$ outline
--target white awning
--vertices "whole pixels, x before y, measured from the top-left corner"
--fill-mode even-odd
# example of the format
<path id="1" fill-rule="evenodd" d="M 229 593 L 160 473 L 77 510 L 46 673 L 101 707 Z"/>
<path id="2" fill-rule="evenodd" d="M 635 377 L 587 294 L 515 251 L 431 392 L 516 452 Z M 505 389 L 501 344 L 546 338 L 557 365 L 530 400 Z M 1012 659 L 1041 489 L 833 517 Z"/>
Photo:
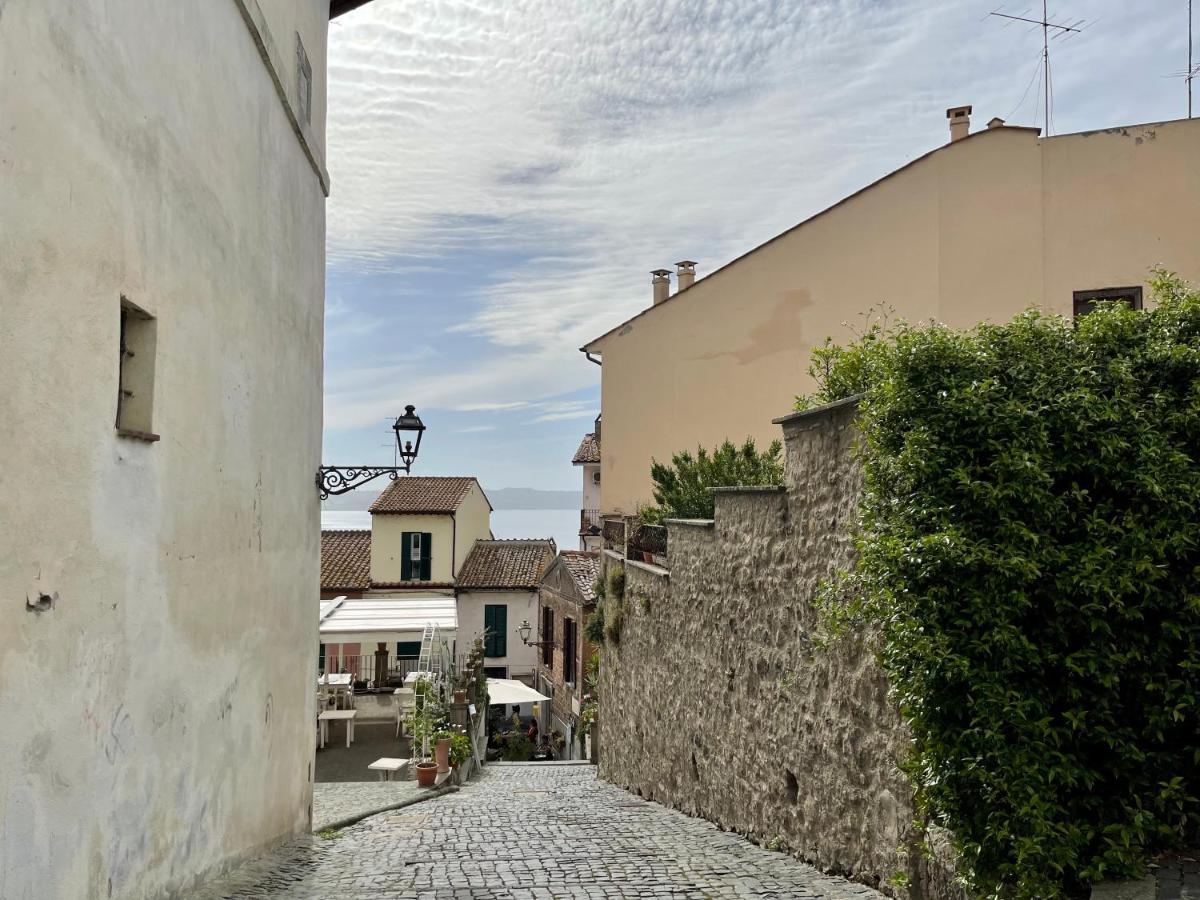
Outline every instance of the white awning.
<path id="1" fill-rule="evenodd" d="M 322 604 L 319 629 L 321 635 L 390 632 L 421 634 L 427 625 L 436 625 L 440 633 L 455 632 L 457 628 L 456 602 L 454 598 L 438 595 L 429 595 L 390 599 L 351 600 L 342 598 Z"/>
<path id="2" fill-rule="evenodd" d="M 492 678 L 488 677 L 487 682 L 489 697 L 489 705 L 510 705 L 543 701 L 551 699 L 517 680 Z"/>

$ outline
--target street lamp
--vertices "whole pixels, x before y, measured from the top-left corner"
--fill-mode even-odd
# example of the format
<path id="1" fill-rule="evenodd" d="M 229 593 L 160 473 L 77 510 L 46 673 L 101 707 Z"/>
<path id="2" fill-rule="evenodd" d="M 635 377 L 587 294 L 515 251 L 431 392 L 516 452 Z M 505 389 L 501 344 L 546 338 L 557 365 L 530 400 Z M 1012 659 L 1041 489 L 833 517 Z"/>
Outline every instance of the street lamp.
<path id="1" fill-rule="evenodd" d="M 350 491 L 383 474 L 387 474 L 391 480 L 395 480 L 401 471 L 409 474 L 419 451 L 423 434 L 426 428 L 412 405 L 406 405 L 404 414 L 396 419 L 393 426 L 400 465 L 391 467 L 381 466 L 363 466 L 347 467 L 329 466 L 318 468 L 316 483 L 321 500 Z M 415 443 L 410 437 L 415 434 Z"/>
<path id="2" fill-rule="evenodd" d="M 516 630 L 522 641 L 525 646 L 546 646 L 557 647 L 557 642 L 553 640 L 537 641 L 530 641 L 529 638 L 532 631 L 532 627 L 528 620 L 524 620 Z"/>

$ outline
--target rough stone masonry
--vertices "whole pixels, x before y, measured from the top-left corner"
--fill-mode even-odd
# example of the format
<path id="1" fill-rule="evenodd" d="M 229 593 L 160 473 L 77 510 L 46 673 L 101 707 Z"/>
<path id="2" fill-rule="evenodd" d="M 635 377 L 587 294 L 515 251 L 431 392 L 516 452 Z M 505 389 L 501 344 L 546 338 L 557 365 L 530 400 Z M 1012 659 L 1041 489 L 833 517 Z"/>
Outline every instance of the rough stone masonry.
<path id="1" fill-rule="evenodd" d="M 855 520 L 863 476 L 854 452 L 856 403 L 845 402 L 781 418 L 786 448 L 785 487 L 717 490 L 714 521 L 669 523 L 669 572 L 636 562 L 626 562 L 625 614 L 618 643 L 605 642 L 601 665 L 600 775 L 647 798 L 791 851 L 820 868 L 907 898 L 953 898 L 943 845 L 915 828 L 912 790 L 897 765 L 909 739 L 864 634 L 818 645 L 818 615 L 813 603 L 822 580 L 853 561 L 849 527 Z M 620 564 L 606 553 L 606 565 Z"/>

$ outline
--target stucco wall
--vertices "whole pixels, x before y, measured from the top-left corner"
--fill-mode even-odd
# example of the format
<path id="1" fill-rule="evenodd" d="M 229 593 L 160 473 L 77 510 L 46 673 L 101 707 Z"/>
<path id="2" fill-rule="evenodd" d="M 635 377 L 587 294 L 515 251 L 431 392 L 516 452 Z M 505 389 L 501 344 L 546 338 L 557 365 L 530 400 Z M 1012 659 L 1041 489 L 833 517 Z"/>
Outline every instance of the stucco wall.
<path id="1" fill-rule="evenodd" d="M 455 518 L 450 515 L 431 515 L 373 514 L 372 519 L 371 564 L 371 580 L 378 583 L 396 583 L 402 581 L 402 535 L 406 532 L 430 533 L 431 537 L 431 582 L 447 584 L 451 582 L 458 567 L 453 563 L 457 554 L 454 543 L 462 537 L 455 534 Z"/>
<path id="2" fill-rule="evenodd" d="M 509 667 L 508 677 L 526 680 L 535 672 L 537 661 L 537 647 L 523 645 L 517 630 L 523 621 L 528 621 L 535 634 L 538 627 L 537 591 L 504 591 L 494 590 L 464 591 L 459 591 L 457 604 L 458 618 L 458 647 L 460 653 L 465 653 L 475 639 L 484 636 L 484 605 L 507 605 L 507 655 L 500 657 L 486 657 L 484 663 L 487 667 L 504 666 Z"/>
<path id="3" fill-rule="evenodd" d="M 787 424 L 787 488 L 718 492 L 714 523 L 669 525 L 669 576 L 643 564 L 626 563 L 625 616 L 618 644 L 603 645 L 600 684 L 600 775 L 646 797 L 768 841 L 775 839 L 821 868 L 881 887 L 899 872 L 926 886 L 935 884 L 910 846 L 913 814 L 911 791 L 896 764 L 908 740 L 898 714 L 888 702 L 886 681 L 860 635 L 822 649 L 813 643 L 818 620 L 812 601 L 821 579 L 852 562 L 846 524 L 853 521 L 862 479 L 853 453 L 853 407 L 844 406 Z M 949 897 L 950 892 L 937 888 L 928 896 Z"/>
<path id="4" fill-rule="evenodd" d="M 0 709 L 0 896 L 14 900 L 54 897 L 155 897 L 309 824 L 317 631 L 310 599 L 318 589 L 319 511 L 312 479 L 320 460 L 324 211 L 323 189 L 289 122 L 241 12 L 234 2 L 154 3 L 42 0 L 0 3 L 0 53 L 4 72 L 0 103 L 0 416 L 3 420 L 0 522 Z M 120 296 L 157 316 L 153 427 L 162 440 L 145 444 L 115 434 Z M 315 103 L 324 101 L 325 2 L 306 0 L 272 6 L 278 33 L 310 30 Z M 54 599 L 43 612 L 26 609 L 41 594 Z"/>
<path id="5" fill-rule="evenodd" d="M 1200 119 L 1040 139 L 1031 129 L 989 129 L 934 152 L 704 278 L 666 302 L 649 309 L 589 346 L 602 355 L 602 409 L 604 428 L 602 511 L 629 514 L 651 497 L 650 459 L 667 460 L 676 451 L 754 436 L 762 445 L 777 436 L 769 420 L 814 386 L 806 374 L 812 351 L 828 336 L 843 342 L 865 326 L 862 314 L 883 304 L 908 321 L 936 318 L 954 327 L 1007 319 L 1031 304 L 1070 315 L 1073 291 L 1146 284 L 1150 267 L 1160 263 L 1200 283 Z"/>

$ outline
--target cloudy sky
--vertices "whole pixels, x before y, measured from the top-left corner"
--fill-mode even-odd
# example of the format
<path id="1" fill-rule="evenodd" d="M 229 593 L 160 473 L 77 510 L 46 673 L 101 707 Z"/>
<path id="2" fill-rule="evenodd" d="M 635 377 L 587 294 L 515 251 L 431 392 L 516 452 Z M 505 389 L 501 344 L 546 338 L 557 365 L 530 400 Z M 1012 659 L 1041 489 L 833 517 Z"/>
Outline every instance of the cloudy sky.
<path id="1" fill-rule="evenodd" d="M 1040 31 L 987 17 L 992 9 L 1024 14 L 1028 0 L 762 0 L 376 0 L 334 22 L 330 28 L 328 162 L 334 190 L 329 202 L 324 456 L 328 463 L 390 462 L 388 419 L 413 402 L 429 427 L 418 468 L 424 474 L 476 474 L 489 486 L 579 487 L 569 458 L 598 410 L 598 371 L 577 348 L 650 303 L 649 270 L 686 258 L 699 260 L 700 276 L 948 139 L 945 108 L 971 102 L 976 127 L 999 115 L 1013 124 L 1040 124 Z M 1051 44 L 1054 133 L 1183 117 L 1187 99 L 1182 80 L 1165 77 L 1187 67 L 1187 0 L 1054 0 L 1051 19 L 1089 22 L 1084 34 Z"/>

